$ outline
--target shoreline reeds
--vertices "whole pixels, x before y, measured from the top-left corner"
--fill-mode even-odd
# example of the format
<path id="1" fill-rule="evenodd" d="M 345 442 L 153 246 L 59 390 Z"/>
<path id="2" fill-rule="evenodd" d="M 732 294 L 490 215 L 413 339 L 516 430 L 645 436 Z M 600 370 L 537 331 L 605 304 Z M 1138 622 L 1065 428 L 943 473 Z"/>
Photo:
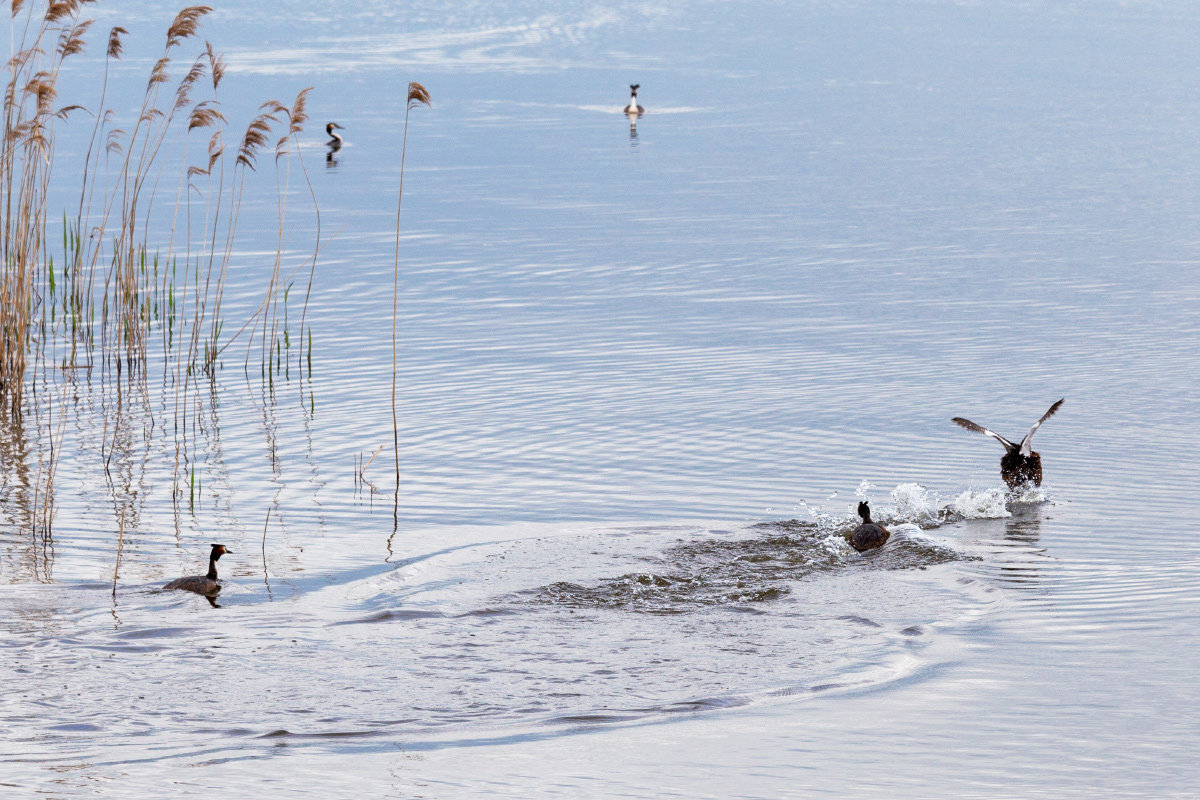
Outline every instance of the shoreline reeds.
<path id="1" fill-rule="evenodd" d="M 195 458 L 189 451 L 201 404 L 200 380 L 214 381 L 224 351 L 237 340 L 246 342 L 246 364 L 257 355 L 265 384 L 273 385 L 277 373 L 289 378 L 294 339 L 287 308 L 295 278 L 307 269 L 306 310 L 320 245 L 319 223 L 311 254 L 296 267 L 285 265 L 285 218 L 292 158 L 297 159 L 315 208 L 317 200 L 298 150 L 310 88 L 301 91 L 290 106 L 269 99 L 230 146 L 226 144 L 229 127 L 220 99 L 225 64 L 208 41 L 194 58 L 182 61 L 183 77 L 171 80 L 182 49 L 195 38 L 211 6 L 183 7 L 167 27 L 164 45 L 147 78 L 136 117 L 123 124 L 108 98 L 115 93 L 111 66 L 124 55 L 129 34 L 121 25 L 108 30 L 95 107 L 58 103 L 63 63 L 84 53 L 94 20 L 83 17 L 90 0 L 15 1 L 11 3 L 12 51 L 5 82 L 0 179 L 0 405 L 11 422 L 32 411 L 48 435 L 30 482 L 31 525 L 49 533 L 52 524 L 54 475 L 68 407 L 47 376 L 53 370 L 68 384 L 77 372 L 96 382 L 111 403 L 98 436 L 105 477 L 122 514 L 129 491 L 110 472 L 128 421 L 127 406 L 146 394 L 150 357 L 161 354 L 163 390 L 174 392 L 174 499 L 195 506 Z M 274 143 L 278 225 L 273 262 L 261 301 L 232 321 L 225 312 L 224 295 L 234 256 L 247 173 L 256 171 L 259 152 Z M 84 113 L 92 116 L 72 211 L 53 211 L 52 175 L 56 165 L 56 126 Z M 47 243 L 51 222 L 62 220 L 62 253 L 58 260 Z M 311 370 L 311 334 L 302 315 L 300 342 L 307 332 L 310 352 L 296 357 L 301 376 Z M 205 139 L 198 164 L 189 159 L 190 142 Z M 45 406 L 44 427 L 38 409 Z"/>

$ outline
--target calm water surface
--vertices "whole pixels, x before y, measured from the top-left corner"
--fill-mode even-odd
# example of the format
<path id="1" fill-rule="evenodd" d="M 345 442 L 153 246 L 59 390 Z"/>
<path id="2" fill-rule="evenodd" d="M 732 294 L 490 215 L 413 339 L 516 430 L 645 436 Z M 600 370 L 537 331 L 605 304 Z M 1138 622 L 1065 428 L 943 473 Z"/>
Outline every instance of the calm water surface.
<path id="1" fill-rule="evenodd" d="M 300 353 L 271 385 L 235 344 L 191 422 L 199 487 L 195 506 L 172 504 L 175 391 L 160 375 L 113 423 L 113 390 L 83 376 L 38 384 L 45 403 L 0 435 L 1 795 L 149 797 L 266 791 L 270 796 L 509 797 L 1196 797 L 1200 575 L 1195 488 L 1200 219 L 1199 14 L 1185 3 L 693 3 L 566 7 L 536 2 L 365 4 L 338 14 L 308 2 L 220 5 L 202 32 L 227 54 L 226 115 L 246 119 L 262 100 L 314 86 L 303 152 L 320 209 L 321 240 L 312 296 L 313 376 L 301 378 Z M 275 249 L 274 173 L 267 157 L 250 185 L 226 304 L 232 317 L 256 306 Z M 1067 402 L 1037 435 L 1047 477 L 1043 490 L 1004 504 L 996 444 L 948 422 L 961 414 L 1016 438 L 1059 396 Z M 397 377 L 401 491 L 393 496 L 391 328 L 395 206 L 406 81 L 426 84 L 434 107 L 411 112 L 401 227 Z M 100 27 L 129 26 L 131 109 L 174 7 L 155 1 L 135 11 L 99 6 Z M 63 413 L 53 536 L 30 533 L 22 487 Z M 225 542 L 223 608 L 155 587 L 198 570 L 212 541 Z M 863 496 L 895 533 L 883 551 L 862 557 L 840 540 Z M 298 266 L 314 246 L 317 221 L 306 192 L 291 186 L 285 261 Z M 647 111 L 633 130 L 620 112 L 635 81 Z M 327 162 L 321 127 L 342 123 L 348 144 Z M 118 495 L 130 497 L 117 564 Z M 82 148 L 87 134 L 66 127 L 62 148 Z M 70 157 L 61 158 L 58 178 L 73 186 Z M 383 447 L 358 481 L 355 467 Z"/>

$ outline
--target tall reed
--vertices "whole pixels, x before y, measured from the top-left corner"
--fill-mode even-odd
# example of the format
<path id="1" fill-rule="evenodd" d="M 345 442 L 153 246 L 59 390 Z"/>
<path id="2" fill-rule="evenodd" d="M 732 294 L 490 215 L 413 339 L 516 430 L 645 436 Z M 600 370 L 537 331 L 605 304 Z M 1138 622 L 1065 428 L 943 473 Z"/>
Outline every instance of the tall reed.
<path id="1" fill-rule="evenodd" d="M 392 412 L 396 487 L 396 498 L 398 503 L 400 480 L 400 470 L 398 424 L 398 415 L 396 402 L 398 358 L 398 306 L 399 284 L 400 220 L 403 194 L 404 172 L 409 114 L 413 108 L 420 105 L 431 106 L 431 95 L 421 83 L 409 82 L 408 87 L 404 128 L 402 142 L 401 164 L 396 219 L 392 340 L 392 372 L 391 405 Z"/>
<path id="2" fill-rule="evenodd" d="M 65 119 L 80 106 L 56 106 L 58 75 L 64 60 L 83 51 L 83 39 L 92 22 L 77 18 L 85 0 L 58 0 L 37 14 L 32 7 L 20 18 L 24 0 L 14 0 L 11 5 L 14 38 L 3 102 L 3 140 L 0 144 L 0 273 L 0 401 L 8 405 L 11 414 L 20 415 L 30 336 L 35 312 L 39 271 L 43 266 L 48 191 L 53 160 L 55 121 Z"/>

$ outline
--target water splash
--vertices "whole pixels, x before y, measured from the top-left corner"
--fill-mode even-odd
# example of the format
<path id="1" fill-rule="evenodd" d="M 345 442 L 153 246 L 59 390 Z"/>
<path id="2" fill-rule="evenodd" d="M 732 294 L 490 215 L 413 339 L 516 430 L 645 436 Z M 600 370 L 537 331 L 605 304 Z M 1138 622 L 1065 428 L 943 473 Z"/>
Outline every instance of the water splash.
<path id="1" fill-rule="evenodd" d="M 996 487 L 986 489 L 968 489 L 957 496 L 949 508 L 962 519 L 993 519 L 1006 518 L 1012 516 L 1006 506 L 1007 494 L 1003 489 Z"/>
<path id="2" fill-rule="evenodd" d="M 854 506 L 847 506 L 847 516 L 831 514 L 811 505 L 802 498 L 797 505 L 799 510 L 803 510 L 812 520 L 815 527 L 828 542 L 827 546 L 836 548 L 839 542 L 845 545 L 845 535 L 857 522 L 857 517 L 852 512 Z M 798 522 L 796 524 L 802 525 L 806 523 Z"/>
<path id="3" fill-rule="evenodd" d="M 934 525 L 940 524 L 943 519 L 943 511 L 941 499 L 921 484 L 913 483 L 904 483 L 896 486 L 891 493 L 892 504 L 891 516 L 895 521 Z"/>
<path id="4" fill-rule="evenodd" d="M 1009 505 L 1038 505 L 1050 502 L 1050 497 L 1041 487 L 1027 486 L 1022 487 L 1021 491 L 1010 495 L 1009 500 Z"/>

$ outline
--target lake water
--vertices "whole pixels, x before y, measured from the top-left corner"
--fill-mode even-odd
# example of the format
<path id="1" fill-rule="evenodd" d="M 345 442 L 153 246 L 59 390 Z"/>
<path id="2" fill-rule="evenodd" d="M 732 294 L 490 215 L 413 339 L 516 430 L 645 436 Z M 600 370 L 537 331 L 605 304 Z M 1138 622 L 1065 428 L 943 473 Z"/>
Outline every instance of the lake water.
<path id="1" fill-rule="evenodd" d="M 1196 797 L 1200 722 L 1200 547 L 1196 546 L 1200 270 L 1200 12 L 1185 3 L 750 2 L 733 4 L 363 3 L 338 14 L 322 3 L 220 5 L 201 30 L 227 58 L 223 108 L 235 128 L 264 100 L 314 86 L 302 148 L 322 226 L 293 168 L 285 240 L 290 267 L 320 246 L 308 312 L 313 334 L 311 378 L 299 346 L 271 384 L 239 340 L 188 416 L 196 476 L 174 503 L 177 390 L 153 367 L 147 388 L 115 413 L 115 387 L 68 373 L 39 378 L 23 425 L 4 425 L 0 493 L 0 796 L 194 797 L 255 791 L 271 797 Z M 231 320 L 257 306 L 276 251 L 275 171 L 267 155 L 249 182 L 226 300 Z M 1041 490 L 1004 502 L 997 443 L 952 425 L 960 414 L 1017 439 L 1060 396 L 1067 402 L 1036 436 L 1047 476 Z M 97 29 L 128 26 L 130 54 L 118 69 L 132 115 L 174 7 L 155 1 L 132 11 L 99 5 Z M 410 112 L 400 234 L 396 373 L 400 486 L 392 453 L 392 296 L 404 90 L 411 79 L 429 88 L 434 106 Z M 59 435 L 53 534 L 30 530 L 23 485 Z M 202 570 L 210 541 L 227 544 L 220 608 L 156 586 Z M 859 556 L 842 541 L 860 496 L 894 532 L 882 551 Z M 67 192 L 90 127 L 62 127 L 57 179 Z M 327 162 L 322 127 L 338 121 L 348 143 Z M 633 129 L 621 110 L 633 82 L 647 111 Z M 100 38 L 68 77 L 92 85 Z"/>

